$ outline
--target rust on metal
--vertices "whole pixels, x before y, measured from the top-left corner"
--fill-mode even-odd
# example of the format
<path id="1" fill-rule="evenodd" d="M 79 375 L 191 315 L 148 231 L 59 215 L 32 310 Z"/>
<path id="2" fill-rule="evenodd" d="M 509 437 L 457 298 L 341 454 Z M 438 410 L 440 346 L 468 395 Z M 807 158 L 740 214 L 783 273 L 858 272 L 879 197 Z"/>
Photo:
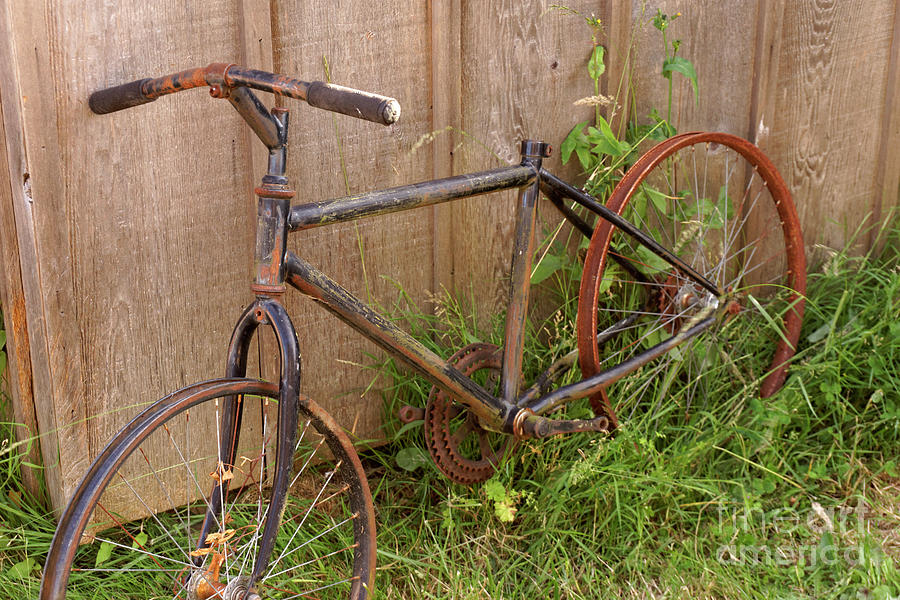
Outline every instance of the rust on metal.
<path id="1" fill-rule="evenodd" d="M 791 306 L 784 318 L 784 339 L 779 341 L 767 376 L 761 386 L 760 395 L 765 398 L 780 389 L 786 375 L 787 361 L 793 356 L 800 333 L 800 329 L 805 303 L 803 298 L 806 286 L 806 263 L 802 236 L 793 202 L 780 200 L 791 196 L 772 162 L 754 145 L 737 137 L 721 133 L 692 132 L 678 135 L 655 146 L 641 157 L 628 171 L 616 187 L 606 203 L 606 207 L 617 216 L 621 215 L 628 201 L 652 170 L 675 151 L 697 143 L 723 144 L 735 150 L 760 172 L 764 181 L 773 182 L 772 194 L 784 231 L 784 241 L 788 263 L 803 267 L 789 271 L 787 284 L 792 291 L 789 298 Z M 595 341 L 598 324 L 597 306 L 601 279 L 615 226 L 613 222 L 601 219 L 596 228 L 586 257 L 579 295 L 579 304 L 576 325 L 580 367 L 585 378 L 590 378 L 601 371 L 600 349 Z M 596 409 L 601 409 L 610 417 L 611 425 L 616 428 L 617 419 L 605 391 L 601 389 L 591 400 Z M 686 272 L 679 264 L 679 270 Z"/>
<path id="2" fill-rule="evenodd" d="M 459 483 L 470 485 L 484 481 L 492 476 L 497 466 L 512 448 L 515 437 L 484 430 L 475 413 L 454 402 L 448 394 L 436 387 L 432 387 L 424 414 L 424 427 L 427 447 L 436 465 L 448 478 Z M 468 378 L 482 370 L 489 370 L 489 378 L 499 375 L 502 364 L 502 357 L 499 347 L 490 344 L 476 343 L 464 347 L 455 353 L 447 362 Z M 504 435 L 502 442 L 495 439 L 500 435 Z M 473 445 L 470 440 L 478 443 Z"/>
<path id="3" fill-rule="evenodd" d="M 528 415 L 521 423 L 521 437 L 540 439 L 558 435 L 589 432 L 598 433 L 608 433 L 610 429 L 610 422 L 606 416 L 602 415 L 592 419 L 580 420 L 556 420 L 534 415 Z"/>
<path id="4" fill-rule="evenodd" d="M 284 294 L 286 287 L 284 284 L 270 285 L 251 283 L 250 288 L 253 293 L 258 296 L 279 297 Z"/>
<path id="5" fill-rule="evenodd" d="M 425 412 L 424 408 L 407 405 L 404 405 L 398 411 L 398 418 L 402 423 L 407 424 L 420 420 L 424 420 Z"/>
<path id="6" fill-rule="evenodd" d="M 246 86 L 276 94 L 305 101 L 307 97 L 307 91 L 310 84 L 293 77 L 232 65 L 224 72 L 224 81 L 229 86 Z"/>
<path id="7" fill-rule="evenodd" d="M 512 407 L 507 406 L 390 321 L 373 310 L 338 284 L 291 252 L 288 252 L 285 262 L 286 282 L 303 293 L 320 302 L 322 306 L 339 317 L 343 321 L 410 366 L 432 383 L 446 390 L 454 400 L 470 408 L 478 417 L 484 427 L 499 430 Z"/>
<path id="8" fill-rule="evenodd" d="M 529 304 L 532 262 L 535 244 L 534 235 L 537 213 L 537 204 L 540 194 L 540 179 L 537 175 L 541 170 L 542 158 L 549 155 L 550 146 L 542 142 L 526 140 L 521 143 L 522 166 L 533 169 L 536 175 L 535 180 L 529 185 L 520 189 L 515 218 L 515 230 L 511 260 L 509 298 L 507 307 L 500 395 L 504 402 L 514 405 L 520 392 L 521 385 L 525 330 L 525 321 Z"/>
<path id="9" fill-rule="evenodd" d="M 261 197 L 277 199 L 291 199 L 296 195 L 295 191 L 287 188 L 276 187 L 267 185 L 262 187 L 257 187 L 254 191 L 257 196 Z"/>

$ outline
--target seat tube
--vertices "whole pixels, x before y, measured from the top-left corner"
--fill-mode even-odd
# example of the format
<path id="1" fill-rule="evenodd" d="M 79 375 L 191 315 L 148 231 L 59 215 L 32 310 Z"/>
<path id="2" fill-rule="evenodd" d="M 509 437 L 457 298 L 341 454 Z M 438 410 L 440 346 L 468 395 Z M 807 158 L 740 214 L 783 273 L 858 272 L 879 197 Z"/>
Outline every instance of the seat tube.
<path id="1" fill-rule="evenodd" d="M 529 304 L 530 274 L 534 249 L 534 233 L 536 218 L 537 203 L 540 191 L 540 173 L 542 158 L 549 156 L 550 146 L 541 141 L 524 140 L 521 146 L 522 165 L 532 166 L 537 174 L 533 183 L 526 187 L 520 189 L 516 210 L 516 227 L 511 264 L 509 301 L 507 311 L 501 385 L 501 397 L 504 402 L 514 404 L 521 387 L 524 340 L 524 328 Z"/>

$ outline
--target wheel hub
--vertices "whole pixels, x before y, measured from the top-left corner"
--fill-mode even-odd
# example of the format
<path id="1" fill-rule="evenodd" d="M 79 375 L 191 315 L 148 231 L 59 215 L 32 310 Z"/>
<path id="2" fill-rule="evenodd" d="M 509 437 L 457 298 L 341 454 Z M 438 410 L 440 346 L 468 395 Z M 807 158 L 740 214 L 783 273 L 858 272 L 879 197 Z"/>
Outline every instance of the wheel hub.
<path id="1" fill-rule="evenodd" d="M 663 327 L 669 334 L 674 334 L 680 331 L 686 320 L 693 313 L 692 308 L 716 308 L 719 303 L 718 299 L 712 294 L 673 272 L 661 282 L 658 288 L 657 308 L 663 316 Z"/>

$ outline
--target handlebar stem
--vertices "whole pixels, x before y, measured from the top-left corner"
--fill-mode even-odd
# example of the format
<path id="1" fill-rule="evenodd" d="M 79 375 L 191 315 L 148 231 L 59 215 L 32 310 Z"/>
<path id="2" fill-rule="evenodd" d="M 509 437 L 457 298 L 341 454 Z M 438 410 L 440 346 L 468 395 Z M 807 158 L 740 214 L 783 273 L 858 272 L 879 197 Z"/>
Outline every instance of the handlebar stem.
<path id="1" fill-rule="evenodd" d="M 250 89 L 243 87 L 238 87 L 225 92 L 228 100 L 256 134 L 266 147 L 272 150 L 284 145 L 285 136 L 283 131 L 284 127 L 270 112 Z"/>

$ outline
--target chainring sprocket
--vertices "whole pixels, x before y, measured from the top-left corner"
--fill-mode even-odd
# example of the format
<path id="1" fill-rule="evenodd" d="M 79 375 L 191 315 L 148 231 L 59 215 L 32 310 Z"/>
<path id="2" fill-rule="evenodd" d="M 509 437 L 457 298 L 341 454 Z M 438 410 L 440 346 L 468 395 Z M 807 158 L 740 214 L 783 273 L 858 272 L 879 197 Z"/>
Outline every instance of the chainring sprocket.
<path id="1" fill-rule="evenodd" d="M 491 477 L 499 463 L 515 443 L 513 436 L 492 432 L 483 428 L 475 415 L 465 407 L 454 401 L 442 390 L 433 386 L 425 409 L 424 426 L 428 450 L 436 465 L 447 477 L 456 482 L 469 485 L 484 481 Z M 469 377 L 481 370 L 489 370 L 485 386 L 489 393 L 495 393 L 496 383 L 502 367 L 502 353 L 496 345 L 477 343 L 462 347 L 447 362 Z"/>

